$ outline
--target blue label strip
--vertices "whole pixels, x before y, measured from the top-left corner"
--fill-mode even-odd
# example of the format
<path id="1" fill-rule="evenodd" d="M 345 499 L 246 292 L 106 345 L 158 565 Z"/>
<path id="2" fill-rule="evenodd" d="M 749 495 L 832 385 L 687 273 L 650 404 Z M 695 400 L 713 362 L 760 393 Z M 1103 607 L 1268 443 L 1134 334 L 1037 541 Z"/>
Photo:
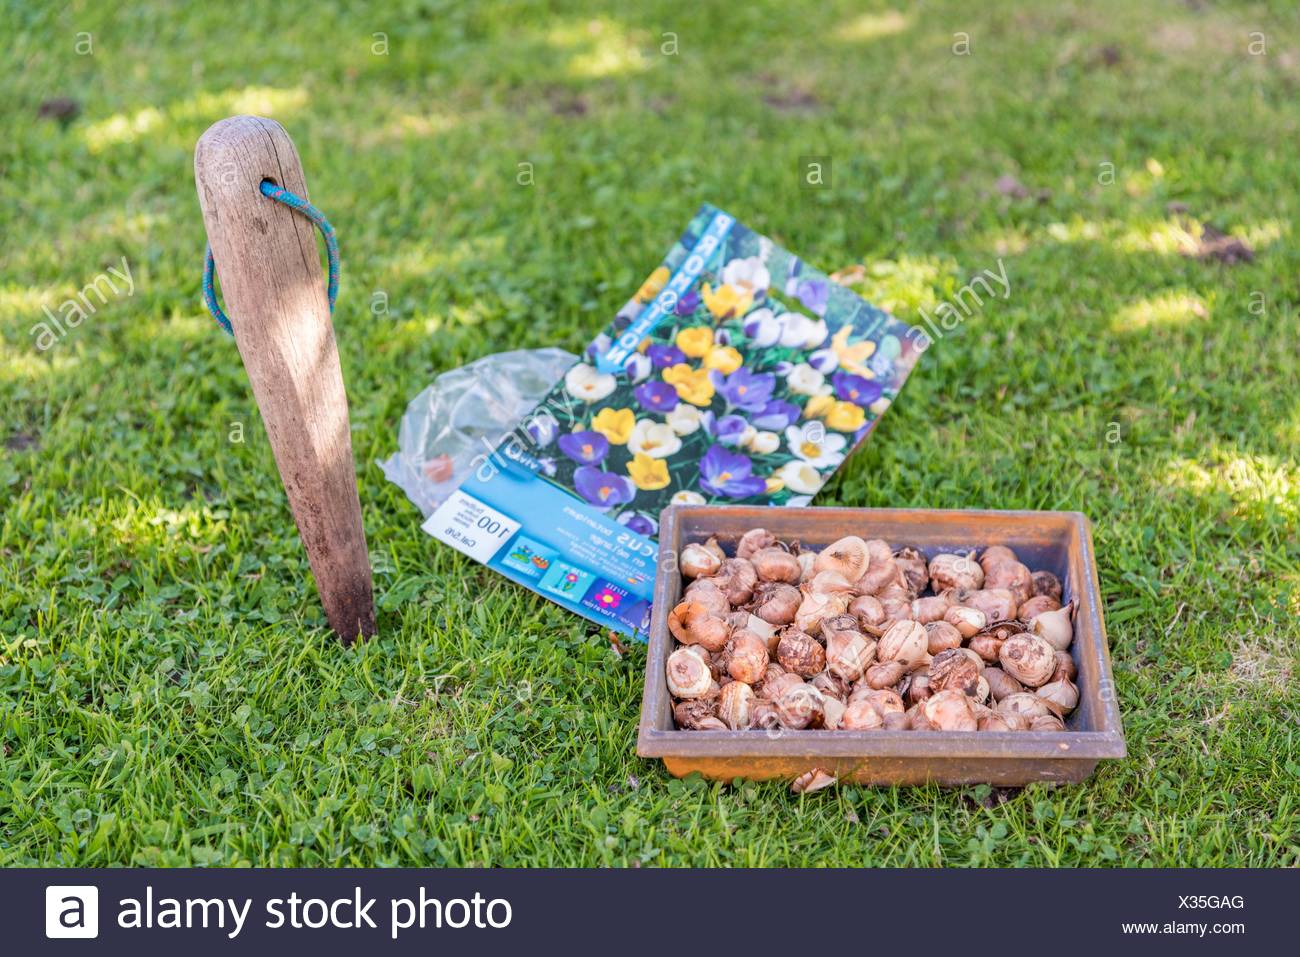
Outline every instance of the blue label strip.
<path id="1" fill-rule="evenodd" d="M 718 249 L 734 224 L 734 218 L 723 212 L 717 212 L 691 252 L 659 293 L 641 312 L 605 353 L 596 357 L 596 368 L 603 373 L 615 373 L 622 370 L 628 360 L 637 350 L 641 342 L 664 317 L 672 313 L 677 303 L 691 288 L 708 265 L 709 260 Z"/>
<path id="2" fill-rule="evenodd" d="M 627 633 L 644 636 L 648 628 L 658 549 L 657 542 L 631 530 L 516 463 L 507 464 L 499 452 L 490 457 L 494 465 L 503 467 L 485 477 L 473 475 L 459 489 L 520 523 L 520 529 L 486 562 L 487 566 L 572 611 L 602 625 Z"/>

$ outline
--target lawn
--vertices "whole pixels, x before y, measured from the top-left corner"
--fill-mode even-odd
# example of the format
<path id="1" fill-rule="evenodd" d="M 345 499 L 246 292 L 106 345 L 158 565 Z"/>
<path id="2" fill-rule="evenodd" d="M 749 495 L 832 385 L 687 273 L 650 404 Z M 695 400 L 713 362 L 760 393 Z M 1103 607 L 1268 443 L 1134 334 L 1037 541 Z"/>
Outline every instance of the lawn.
<path id="1" fill-rule="evenodd" d="M 1300 11 L 1279 2 L 847 3 L 462 4 L 409 0 L 381 13 L 325 4 L 6 4 L 0 15 L 0 439 L 0 865 L 1300 865 L 1300 259 L 1295 236 L 1300 207 Z M 520 346 L 582 348 L 626 299 L 706 199 L 829 271 L 854 266 L 854 288 L 913 321 L 1001 259 L 1011 285 L 926 353 L 896 406 L 818 502 L 841 505 L 1077 509 L 1091 516 L 1129 758 L 1103 766 L 1085 785 L 1020 791 L 840 788 L 798 798 L 783 784 L 678 782 L 633 754 L 645 650 L 620 655 L 600 631 L 427 538 L 415 510 L 374 464 L 392 452 L 404 403 L 440 372 L 493 351 Z M 342 293 L 335 316 L 379 609 L 380 638 L 346 651 L 329 637 L 237 351 L 199 304 L 204 235 L 192 178 L 192 144 L 213 120 L 244 111 L 277 117 L 297 141 L 314 200 L 333 220 L 343 251 Z M 125 258 L 133 284 L 51 342 L 38 338 L 43 315 Z M 829 187 L 800 189 L 800 157 L 829 157 Z"/>

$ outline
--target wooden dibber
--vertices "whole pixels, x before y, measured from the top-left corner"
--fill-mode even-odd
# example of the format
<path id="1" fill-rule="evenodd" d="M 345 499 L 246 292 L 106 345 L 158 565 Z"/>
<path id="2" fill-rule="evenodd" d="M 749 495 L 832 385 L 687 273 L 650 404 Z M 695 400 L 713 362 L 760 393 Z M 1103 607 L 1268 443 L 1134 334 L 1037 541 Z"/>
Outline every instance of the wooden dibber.
<path id="1" fill-rule="evenodd" d="M 236 116 L 214 123 L 198 141 L 195 154 L 195 177 L 203 217 L 215 260 L 219 287 L 289 501 L 330 626 L 345 643 L 375 633 L 372 582 L 353 463 L 348 408 L 313 224 L 301 214 L 259 193 L 260 184 L 267 179 L 305 199 L 309 195 L 294 142 L 279 123 L 262 117 Z"/>

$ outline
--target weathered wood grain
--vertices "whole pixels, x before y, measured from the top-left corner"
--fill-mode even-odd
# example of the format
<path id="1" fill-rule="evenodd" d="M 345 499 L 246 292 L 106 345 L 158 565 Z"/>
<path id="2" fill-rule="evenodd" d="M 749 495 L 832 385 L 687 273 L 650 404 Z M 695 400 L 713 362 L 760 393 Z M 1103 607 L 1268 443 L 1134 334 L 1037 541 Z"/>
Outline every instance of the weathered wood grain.
<path id="1" fill-rule="evenodd" d="M 198 141 L 195 153 L 196 184 L 222 296 L 253 391 L 329 623 L 344 643 L 375 632 L 372 582 L 354 470 L 347 402 L 313 224 L 302 215 L 262 195 L 258 189 L 265 178 L 305 198 L 309 196 L 297 151 L 283 127 L 271 119 L 237 115 L 212 125 Z"/>

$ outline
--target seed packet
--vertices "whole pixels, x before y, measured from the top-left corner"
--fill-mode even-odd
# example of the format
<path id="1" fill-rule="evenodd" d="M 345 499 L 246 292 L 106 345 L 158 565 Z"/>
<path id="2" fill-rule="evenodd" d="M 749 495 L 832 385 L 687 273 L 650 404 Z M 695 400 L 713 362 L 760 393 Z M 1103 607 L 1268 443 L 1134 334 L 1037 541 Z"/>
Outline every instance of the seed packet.
<path id="1" fill-rule="evenodd" d="M 423 527 L 429 534 L 574 612 L 623 632 L 640 633 L 648 626 L 657 550 L 658 515 L 669 504 L 805 505 L 869 433 L 895 398 L 926 344 L 923 334 L 885 313 L 716 207 L 704 205 L 666 257 L 586 351 L 515 430 L 479 460 L 473 474 L 430 515 Z"/>

